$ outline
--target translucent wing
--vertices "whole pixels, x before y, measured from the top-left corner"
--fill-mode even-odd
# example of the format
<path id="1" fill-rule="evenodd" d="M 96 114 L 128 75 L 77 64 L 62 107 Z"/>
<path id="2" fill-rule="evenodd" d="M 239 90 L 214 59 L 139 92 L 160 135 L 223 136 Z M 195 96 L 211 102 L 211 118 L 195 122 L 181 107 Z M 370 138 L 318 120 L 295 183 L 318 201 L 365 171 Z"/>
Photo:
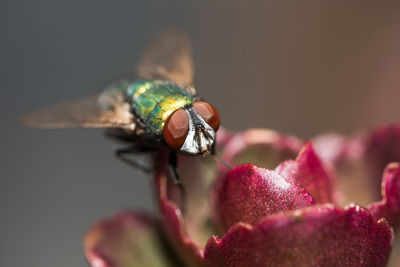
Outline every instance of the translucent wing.
<path id="1" fill-rule="evenodd" d="M 192 60 L 192 55 L 190 43 L 188 36 L 184 33 L 176 30 L 170 30 L 170 29 L 162 32 L 155 36 L 148 46 L 144 51 L 136 69 L 137 75 L 142 78 L 149 79 L 161 79 L 168 80 L 187 88 L 193 95 L 195 92 L 193 88 L 193 76 L 194 70 Z"/>
<path id="2" fill-rule="evenodd" d="M 21 121 L 24 125 L 32 127 L 49 128 L 70 128 L 93 127 L 103 128 L 106 127 L 130 127 L 132 124 L 132 116 L 129 111 L 129 107 L 118 104 L 106 107 L 99 104 L 99 95 L 70 101 L 65 101 L 49 107 L 36 110 L 32 112 L 25 114 L 21 117 Z M 118 98 L 114 98 L 115 101 Z"/>
<path id="3" fill-rule="evenodd" d="M 102 128 L 109 127 L 134 128 L 134 123 L 129 104 L 125 102 L 122 95 L 124 91 L 132 80 L 132 74 L 113 83 L 105 92 L 100 95 L 85 98 L 71 101 L 67 101 L 45 108 L 40 109 L 26 114 L 21 117 L 21 122 L 26 126 L 46 128 L 68 128 L 95 127 Z M 160 79 L 172 81 L 186 88 L 190 93 L 195 94 L 192 84 L 193 80 L 193 72 L 192 57 L 190 43 L 187 36 L 182 32 L 171 30 L 166 30 L 157 35 L 145 50 L 137 67 L 137 74 L 140 78 L 151 79 Z"/>

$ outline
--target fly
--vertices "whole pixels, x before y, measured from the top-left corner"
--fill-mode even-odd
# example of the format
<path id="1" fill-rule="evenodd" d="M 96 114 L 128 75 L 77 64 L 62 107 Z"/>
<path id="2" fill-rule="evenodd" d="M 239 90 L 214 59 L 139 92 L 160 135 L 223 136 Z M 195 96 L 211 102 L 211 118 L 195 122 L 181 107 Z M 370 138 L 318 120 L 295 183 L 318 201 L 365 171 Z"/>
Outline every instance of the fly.
<path id="1" fill-rule="evenodd" d="M 72 101 L 61 102 L 53 106 L 37 110 L 22 116 L 22 123 L 28 126 L 44 128 L 75 128 L 86 127 L 107 128 L 107 135 L 119 140 L 127 141 L 132 145 L 127 148 L 117 150 L 116 155 L 123 160 L 148 172 L 152 170 L 126 157 L 127 155 L 139 152 L 149 152 L 164 148 L 168 148 L 171 152 L 169 161 L 175 182 L 180 185 L 179 177 L 176 172 L 177 159 L 175 152 L 196 156 L 210 153 L 215 155 L 215 145 L 216 133 L 220 125 L 219 115 L 214 106 L 198 97 L 193 86 L 193 69 L 191 49 L 189 41 L 185 34 L 175 31 L 168 30 L 160 33 L 143 52 L 136 69 L 135 74 L 125 76 L 113 82 L 100 94 Z"/>

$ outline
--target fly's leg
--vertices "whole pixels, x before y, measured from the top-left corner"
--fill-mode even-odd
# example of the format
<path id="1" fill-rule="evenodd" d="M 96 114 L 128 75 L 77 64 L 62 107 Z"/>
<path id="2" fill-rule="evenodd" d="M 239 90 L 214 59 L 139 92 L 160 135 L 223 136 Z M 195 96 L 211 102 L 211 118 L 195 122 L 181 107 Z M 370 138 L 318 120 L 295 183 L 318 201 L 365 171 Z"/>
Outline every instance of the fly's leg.
<path id="1" fill-rule="evenodd" d="M 176 153 L 173 151 L 172 150 L 169 156 L 169 161 L 168 166 L 173 180 L 175 184 L 176 185 L 177 185 L 180 191 L 181 199 L 181 209 L 184 214 L 186 211 L 186 191 L 182 183 L 177 170 L 178 164 L 178 159 Z"/>
<path id="2" fill-rule="evenodd" d="M 171 151 L 169 156 L 169 160 L 168 164 L 171 175 L 173 180 L 176 185 L 181 185 L 181 182 L 178 171 L 177 172 L 178 160 L 176 153 L 172 151 Z"/>
<path id="3" fill-rule="evenodd" d="M 145 149 L 134 145 L 126 148 L 119 148 L 115 150 L 115 154 L 117 158 L 118 158 L 125 163 L 135 168 L 139 169 L 145 173 L 150 174 L 154 173 L 154 171 L 152 167 L 146 166 L 142 163 L 134 160 L 127 155 L 130 155 L 136 153 L 144 153 L 149 151 Z"/>

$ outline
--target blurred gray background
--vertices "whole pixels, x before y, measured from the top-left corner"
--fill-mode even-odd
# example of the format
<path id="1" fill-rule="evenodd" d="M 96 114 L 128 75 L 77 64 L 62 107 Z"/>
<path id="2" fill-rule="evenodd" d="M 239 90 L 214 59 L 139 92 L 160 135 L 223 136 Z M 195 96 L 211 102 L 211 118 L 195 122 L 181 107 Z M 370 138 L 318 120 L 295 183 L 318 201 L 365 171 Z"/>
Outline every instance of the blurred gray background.
<path id="1" fill-rule="evenodd" d="M 61 100 L 87 95 L 102 89 L 109 80 L 119 74 L 132 71 L 140 52 L 152 34 L 167 26 L 176 26 L 186 29 L 193 41 L 196 65 L 196 86 L 199 92 L 219 109 L 225 127 L 236 130 L 252 127 L 266 127 L 307 138 L 322 131 L 333 130 L 346 133 L 387 121 L 397 121 L 400 117 L 400 8 L 399 1 L 248 1 L 141 1 L 93 0 L 89 1 L 19 0 L 1 0 L 0 5 L 0 100 L 1 136 L 0 221 L 0 267 L 30 266 L 48 267 L 61 266 L 86 266 L 81 245 L 82 236 L 95 221 L 125 207 L 155 211 L 149 184 L 144 175 L 115 160 L 112 151 L 116 144 L 104 138 L 101 130 L 57 130 L 49 131 L 24 128 L 17 123 L 19 113 Z"/>

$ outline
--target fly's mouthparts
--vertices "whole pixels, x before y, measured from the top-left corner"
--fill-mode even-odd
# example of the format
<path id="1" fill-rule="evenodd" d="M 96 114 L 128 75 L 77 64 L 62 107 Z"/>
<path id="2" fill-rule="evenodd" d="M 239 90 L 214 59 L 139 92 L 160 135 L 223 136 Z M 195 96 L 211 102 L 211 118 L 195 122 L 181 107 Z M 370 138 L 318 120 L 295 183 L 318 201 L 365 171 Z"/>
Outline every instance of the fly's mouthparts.
<path id="1" fill-rule="evenodd" d="M 201 153 L 207 153 L 209 152 L 209 148 L 212 144 L 212 140 L 213 138 L 212 136 L 203 125 L 196 125 L 196 133 L 195 137 L 199 147 Z"/>
<path id="2" fill-rule="evenodd" d="M 180 150 L 187 153 L 192 154 L 204 154 L 209 153 L 212 146 L 215 140 L 215 132 L 204 120 L 191 106 L 185 109 L 189 118 L 189 130 L 185 142 Z"/>
<path id="3" fill-rule="evenodd" d="M 207 139 L 213 139 L 213 137 L 210 133 L 210 132 L 205 129 L 204 129 L 203 133 Z"/>

